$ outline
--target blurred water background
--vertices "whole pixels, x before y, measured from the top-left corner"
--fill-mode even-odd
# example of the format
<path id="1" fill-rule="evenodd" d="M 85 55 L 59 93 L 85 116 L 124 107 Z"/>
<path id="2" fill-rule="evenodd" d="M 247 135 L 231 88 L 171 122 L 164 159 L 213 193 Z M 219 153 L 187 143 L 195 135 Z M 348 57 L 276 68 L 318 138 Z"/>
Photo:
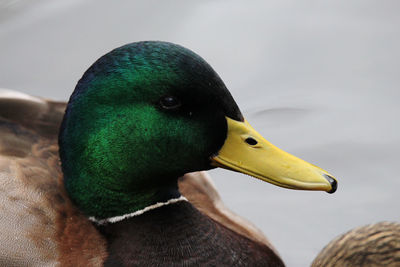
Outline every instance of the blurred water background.
<path id="1" fill-rule="evenodd" d="M 104 1 L 0 0 L 0 86 L 54 99 L 67 100 L 77 81 L 86 69 L 99 57 L 110 50 L 126 43 L 142 40 L 164 40 L 184 45 L 204 57 L 220 75 L 235 98 L 250 123 L 270 141 L 281 148 L 329 171 L 339 179 L 339 187 L 337 193 L 295 191 L 279 188 L 246 176 L 218 169 L 210 171 L 224 200 L 231 209 L 249 219 L 262 229 L 279 251 L 288 266 L 308 266 L 321 248 L 337 235 L 357 226 L 385 220 L 399 221 L 400 113 L 400 2 L 395 0 L 277 1 Z"/>

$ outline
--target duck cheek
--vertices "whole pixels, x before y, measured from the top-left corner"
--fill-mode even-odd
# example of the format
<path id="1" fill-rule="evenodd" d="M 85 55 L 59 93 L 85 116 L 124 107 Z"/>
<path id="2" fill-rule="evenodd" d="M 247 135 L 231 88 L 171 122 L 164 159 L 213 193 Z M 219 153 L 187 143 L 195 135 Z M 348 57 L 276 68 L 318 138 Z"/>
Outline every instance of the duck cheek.
<path id="1" fill-rule="evenodd" d="M 213 121 L 211 121 L 207 130 L 206 138 L 207 140 L 207 149 L 206 153 L 207 155 L 207 159 L 208 159 L 213 155 L 214 155 L 221 149 L 224 144 L 227 137 L 228 129 L 228 127 L 227 122 L 224 115 L 220 114 L 220 115 L 215 117 Z"/>
<path id="2" fill-rule="evenodd" d="M 226 120 L 222 115 L 220 120 L 214 114 L 214 118 L 210 115 L 207 125 L 203 125 L 202 131 L 201 131 L 196 140 L 194 140 L 195 148 L 196 152 L 198 156 L 198 163 L 201 163 L 198 170 L 205 170 L 214 168 L 210 163 L 209 159 L 219 151 L 223 145 L 227 136 L 227 125 Z"/>

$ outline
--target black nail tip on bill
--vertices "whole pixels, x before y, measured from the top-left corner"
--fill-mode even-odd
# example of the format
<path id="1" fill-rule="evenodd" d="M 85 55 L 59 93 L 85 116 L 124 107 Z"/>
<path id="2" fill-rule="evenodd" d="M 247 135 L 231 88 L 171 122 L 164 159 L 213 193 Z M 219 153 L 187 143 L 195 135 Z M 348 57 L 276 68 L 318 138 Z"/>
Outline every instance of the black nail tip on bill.
<path id="1" fill-rule="evenodd" d="M 331 194 L 334 193 L 337 189 L 337 183 L 336 179 L 335 179 L 332 177 L 326 174 L 322 175 L 326 178 L 331 185 L 332 189 L 329 191 L 327 192 Z"/>

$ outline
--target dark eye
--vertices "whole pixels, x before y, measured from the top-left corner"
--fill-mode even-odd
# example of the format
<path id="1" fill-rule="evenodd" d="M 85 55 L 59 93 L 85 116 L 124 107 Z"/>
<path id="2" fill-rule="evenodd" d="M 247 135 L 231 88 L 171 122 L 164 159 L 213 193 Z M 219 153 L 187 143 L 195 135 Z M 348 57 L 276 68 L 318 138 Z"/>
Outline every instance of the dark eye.
<path id="1" fill-rule="evenodd" d="M 175 109 L 181 106 L 181 103 L 178 98 L 177 98 L 173 96 L 165 96 L 160 99 L 160 106 L 165 109 Z"/>

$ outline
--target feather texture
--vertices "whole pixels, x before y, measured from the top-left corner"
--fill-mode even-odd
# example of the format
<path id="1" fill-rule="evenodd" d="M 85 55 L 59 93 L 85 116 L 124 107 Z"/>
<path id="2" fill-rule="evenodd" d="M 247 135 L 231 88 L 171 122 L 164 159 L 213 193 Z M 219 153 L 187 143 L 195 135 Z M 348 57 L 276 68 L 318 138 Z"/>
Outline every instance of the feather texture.
<path id="1" fill-rule="evenodd" d="M 54 266 L 58 264 L 62 266 L 102 266 L 107 257 L 106 240 L 93 225 L 70 201 L 65 191 L 58 153 L 57 135 L 66 104 L 62 102 L 56 102 L 34 97 L 10 90 L 0 90 L 0 214 L 0 265 L 13 266 L 27 265 L 32 266 Z M 269 247 L 275 251 L 260 230 L 244 219 L 230 211 L 223 203 L 211 180 L 205 172 L 187 174 L 179 180 L 179 187 L 183 195 L 188 198 L 191 203 L 203 213 L 224 226 L 243 236 Z"/>

